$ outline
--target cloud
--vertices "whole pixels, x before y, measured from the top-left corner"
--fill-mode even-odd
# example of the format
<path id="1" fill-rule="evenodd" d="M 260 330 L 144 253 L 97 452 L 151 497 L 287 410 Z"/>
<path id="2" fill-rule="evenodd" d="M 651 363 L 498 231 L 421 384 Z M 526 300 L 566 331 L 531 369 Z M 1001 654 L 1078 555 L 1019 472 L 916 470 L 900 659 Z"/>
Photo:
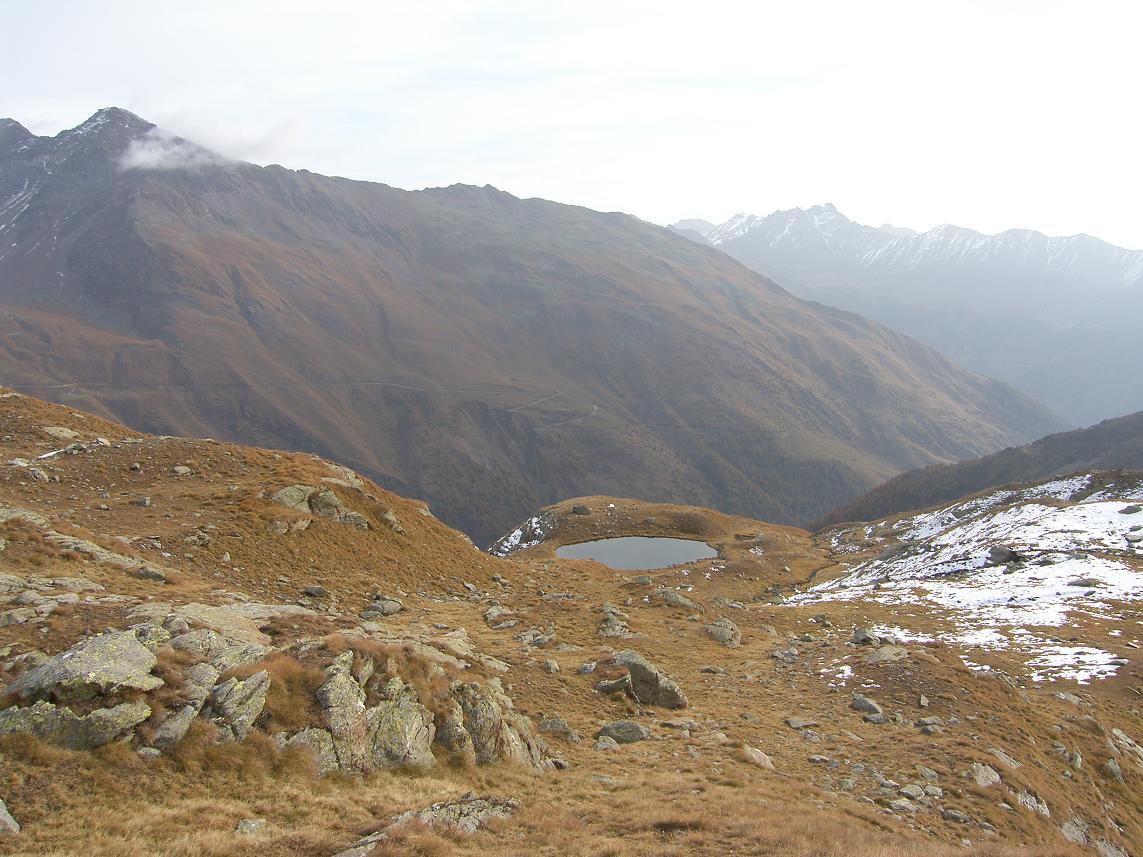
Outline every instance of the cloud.
<path id="1" fill-rule="evenodd" d="M 155 128 L 142 137 L 131 141 L 119 160 L 119 169 L 124 170 L 161 170 L 198 169 L 214 166 L 221 166 L 230 163 L 227 159 L 188 140 Z"/>

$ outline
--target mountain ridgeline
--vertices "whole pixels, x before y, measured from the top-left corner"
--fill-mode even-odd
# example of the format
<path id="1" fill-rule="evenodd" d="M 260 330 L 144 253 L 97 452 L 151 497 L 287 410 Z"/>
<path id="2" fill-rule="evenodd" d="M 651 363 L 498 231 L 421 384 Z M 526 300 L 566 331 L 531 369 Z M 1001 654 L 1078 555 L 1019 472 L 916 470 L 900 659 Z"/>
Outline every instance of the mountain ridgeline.
<path id="1" fill-rule="evenodd" d="M 831 205 L 776 212 L 766 217 L 739 215 L 720 225 L 692 219 L 674 225 L 681 234 L 718 248 L 757 271 L 771 277 L 799 296 L 853 311 L 917 338 L 969 369 L 1007 382 L 1042 402 L 1073 425 L 1086 425 L 1143 409 L 1143 374 L 1121 370 L 1143 364 L 1143 339 L 1137 332 L 1143 313 L 1143 252 L 1116 247 L 1086 235 L 1057 238 L 1026 230 L 1012 230 L 991 236 L 945 224 L 923 233 L 887 226 L 875 228 L 852 222 Z"/>
<path id="2" fill-rule="evenodd" d="M 357 467 L 388 488 L 427 500 L 439 516 L 485 544 L 536 508 L 569 495 L 612 494 L 705 505 L 779 522 L 807 522 L 903 470 L 980 455 L 1063 427 L 1047 410 L 1005 385 L 961 370 L 934 351 L 855 315 L 801 301 L 726 255 L 629 216 L 516 197 L 489 187 L 454 186 L 414 192 L 271 166 L 229 162 L 113 107 L 54 137 L 36 137 L 14 121 L 0 122 L 0 361 L 5 383 L 154 432 L 197 435 L 321 453 Z"/>
<path id="3" fill-rule="evenodd" d="M 951 502 L 987 489 L 1012 483 L 1028 482 L 1081 471 L 1102 470 L 1126 470 L 1143 471 L 1143 411 L 1123 417 L 1105 421 L 1088 428 L 1051 435 L 1024 446 L 1010 448 L 978 459 L 944 465 L 936 465 L 899 475 L 824 517 L 816 525 L 824 526 L 851 521 L 867 521 L 907 511 Z"/>

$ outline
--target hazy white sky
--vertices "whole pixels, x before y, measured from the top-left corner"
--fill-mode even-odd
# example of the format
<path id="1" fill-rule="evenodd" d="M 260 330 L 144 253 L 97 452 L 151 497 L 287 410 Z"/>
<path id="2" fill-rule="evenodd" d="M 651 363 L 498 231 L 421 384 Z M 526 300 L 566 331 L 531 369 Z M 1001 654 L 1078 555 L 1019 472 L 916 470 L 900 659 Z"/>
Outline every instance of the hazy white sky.
<path id="1" fill-rule="evenodd" d="M 72 0 L 48 5 L 0 0 L 0 27 L 7 36 L 0 57 L 0 112 L 43 134 L 76 125 L 101 106 L 118 105 L 234 157 L 415 188 L 459 182 L 494 185 L 512 193 L 629 212 L 660 224 L 691 216 L 720 221 L 740 210 L 758 213 L 831 201 L 855 220 L 927 228 L 945 221 L 990 232 L 1020 226 L 1055 234 L 1086 232 L 1129 247 L 1143 248 L 1143 49 L 1143 4 L 1136 2 L 970 2 L 665 2 L 531 0 L 527 2 L 219 2 L 169 3 Z"/>

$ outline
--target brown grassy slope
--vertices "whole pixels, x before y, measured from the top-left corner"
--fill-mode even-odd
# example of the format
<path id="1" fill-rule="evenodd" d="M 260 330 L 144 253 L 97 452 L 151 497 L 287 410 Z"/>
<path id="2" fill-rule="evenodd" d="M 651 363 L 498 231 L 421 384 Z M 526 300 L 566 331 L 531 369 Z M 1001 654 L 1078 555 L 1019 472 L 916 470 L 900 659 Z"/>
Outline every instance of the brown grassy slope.
<path id="1" fill-rule="evenodd" d="M 404 589 L 405 611 L 385 624 L 394 633 L 465 627 L 479 648 L 511 665 L 503 680 L 520 711 L 534 718 L 559 713 L 586 741 L 550 740 L 573 767 L 569 773 L 537 776 L 507 767 L 318 780 L 300 758 L 280 755 L 264 740 L 220 747 L 191 744 L 153 764 L 120 746 L 91 755 L 61 751 L 16 737 L 0 745 L 0 795 L 25 828 L 20 838 L 0 839 L 0 854 L 329 855 L 399 812 L 471 791 L 516 796 L 523 804 L 519 817 L 471 838 L 412 833 L 381 853 L 611 855 L 754 853 L 803 857 L 860 852 L 879 857 L 960 852 L 962 837 L 980 854 L 1073 855 L 1055 826 L 1075 813 L 1116 842 L 1139 842 L 1143 823 L 1134 768 L 1126 787 L 1110 784 L 1098 773 L 1103 741 L 1083 715 L 1139 733 L 1131 696 L 1132 671 L 1082 691 L 1092 707 L 1080 713 L 1020 679 L 1019 663 L 996 661 L 1017 678 L 1017 688 L 967 671 L 948 646 L 913 647 L 907 660 L 873 667 L 846 643 L 854 625 L 896 620 L 891 610 L 876 604 L 838 604 L 806 611 L 776 603 L 774 591 L 839 571 L 831 555 L 801 531 L 699 509 L 603 497 L 582 498 L 592 515 L 571 515 L 569 501 L 554 510 L 560 525 L 553 542 L 509 561 L 479 555 L 456 533 L 420 513 L 418 504 L 364 485 L 378 501 L 336 485 L 344 501 L 374 521 L 392 508 L 407 531 L 405 537 L 379 526 L 366 532 L 317 518 L 305 531 L 276 535 L 266 524 L 292 514 L 257 496 L 271 486 L 318 480 L 331 471 L 310 457 L 201 441 L 142 437 L 91 416 L 23 397 L 0 397 L 0 462 L 60 448 L 42 428 L 60 425 L 113 443 L 42 464 L 59 482 L 34 482 L 25 468 L 0 465 L 0 504 L 32 509 L 63 531 L 145 557 L 170 569 L 170 584 L 141 580 L 122 570 L 51 549 L 20 524 L 2 525 L 4 573 L 25 577 L 83 576 L 131 599 L 230 604 L 235 589 L 267 601 L 291 602 L 310 582 L 328 585 L 338 607 L 324 626 L 282 622 L 274 636 L 279 645 L 351 625 L 370 588 Z M 597 535 L 637 532 L 700 536 L 721 548 L 721 559 L 651 573 L 651 587 L 593 562 L 553 560 L 552 546 Z M 684 712 L 666 712 L 593 692 L 612 650 L 631 646 L 650 656 L 683 685 L 692 705 Z M 0 627 L 0 650 L 59 652 L 84 633 L 131 624 L 125 607 L 82 602 L 42 625 Z M 893 815 L 866 801 L 880 798 L 871 770 L 910 783 L 920 762 L 939 772 L 944 804 L 997 827 L 997 843 L 979 827 L 947 822 L 933 809 Z M 744 631 L 741 647 L 727 650 L 710 639 L 687 611 L 666 607 L 651 595 L 657 585 L 679 587 L 703 606 L 705 620 L 727 615 Z M 993 746 L 1003 747 L 1025 763 L 991 791 L 968 786 L 959 774 Z M 652 730 L 653 739 L 607 753 L 594 751 L 590 737 L 602 723 L 632 716 Z M 873 726 L 848 708 L 850 689 L 869 684 L 888 710 L 905 714 L 905 725 Z M 633 638 L 608 640 L 597 635 L 604 600 L 627 612 Z M 1009 788 L 1033 790 L 1050 803 L 1053 817 L 999 807 Z M 922 736 L 911 724 L 921 691 L 932 701 L 925 713 L 960 720 L 938 736 Z M 1050 746 L 1054 739 L 1081 750 L 1089 765 L 1070 782 Z M 788 715 L 818 718 L 820 740 L 812 743 L 783 724 Z M 494 631 L 482 619 L 494 603 L 521 620 L 516 628 Z M 765 771 L 741 761 L 744 743 L 771 754 L 777 771 Z M 238 819 L 267 818 L 266 831 L 247 840 L 232 831 Z M 513 635 L 532 627 L 555 635 L 540 649 L 523 644 Z M 181 542 L 183 534 L 214 525 L 214 542 L 200 548 Z M 782 664 L 770 652 L 794 644 L 802 654 L 796 664 Z M 855 670 L 848 687 L 830 686 L 841 662 Z M 695 721 L 687 730 L 662 724 L 676 715 Z M 837 769 L 810 762 L 813 754 L 835 759 Z M 545 658 L 561 664 L 556 675 L 540 670 Z M 577 672 L 586 660 L 600 663 L 592 675 Z M 194 475 L 175 477 L 174 465 L 191 466 Z M 839 787 L 846 775 L 856 780 L 852 793 Z M 150 508 L 131 504 L 140 495 L 152 497 Z M 114 535 L 139 536 L 129 548 Z M 812 621 L 824 610 L 832 624 Z M 909 621 L 926 621 L 919 607 Z"/>
<path id="2" fill-rule="evenodd" d="M 1050 435 L 1024 446 L 1008 448 L 988 456 L 950 464 L 936 465 L 898 475 L 869 492 L 832 511 L 813 525 L 818 528 L 846 521 L 869 521 L 911 510 L 947 503 L 990 488 L 1010 483 L 1027 482 L 1080 471 L 1115 469 L 1143 470 L 1143 411 L 1082 429 Z"/>
<path id="3" fill-rule="evenodd" d="M 39 193 L 9 233 L 18 249 L 0 258 L 0 363 L 10 383 L 68 385 L 27 389 L 114 417 L 144 430 L 199 434 L 331 455 L 372 475 L 394 490 L 422 496 L 447 520 L 485 544 L 537 507 L 571 495 L 621 493 L 717 507 L 770 520 L 803 523 L 901 469 L 978 454 L 1055 428 L 1051 416 L 1005 387 L 961 371 L 919 344 L 851 315 L 804 303 L 722 254 L 632 218 L 462 186 L 411 193 L 375 184 L 247 165 L 188 172 L 124 173 L 112 169 L 113 141 L 43 174 L 27 154 L 0 160 L 0 188 L 33 182 Z"/>

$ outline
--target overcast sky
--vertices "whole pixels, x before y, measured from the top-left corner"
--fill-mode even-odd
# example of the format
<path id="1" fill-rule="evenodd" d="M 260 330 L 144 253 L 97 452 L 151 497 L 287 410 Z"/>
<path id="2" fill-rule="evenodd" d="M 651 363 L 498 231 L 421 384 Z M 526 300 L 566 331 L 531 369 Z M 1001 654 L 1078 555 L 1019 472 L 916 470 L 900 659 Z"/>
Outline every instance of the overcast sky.
<path id="1" fill-rule="evenodd" d="M 0 26 L 7 37 L 0 58 L 0 112 L 43 134 L 74 126 L 102 106 L 118 105 L 233 157 L 416 188 L 462 182 L 631 214 L 662 224 L 690 216 L 720 221 L 739 211 L 758 213 L 831 201 L 855 220 L 927 228 L 946 221 L 988 232 L 1023 226 L 1056 235 L 1083 232 L 1143 250 L 1143 49 L 1143 4 L 1136 2 L 872 2 L 698 3 L 530 0 L 526 2 L 213 2 L 173 3 L 70 0 L 62 5 L 0 1 Z"/>

